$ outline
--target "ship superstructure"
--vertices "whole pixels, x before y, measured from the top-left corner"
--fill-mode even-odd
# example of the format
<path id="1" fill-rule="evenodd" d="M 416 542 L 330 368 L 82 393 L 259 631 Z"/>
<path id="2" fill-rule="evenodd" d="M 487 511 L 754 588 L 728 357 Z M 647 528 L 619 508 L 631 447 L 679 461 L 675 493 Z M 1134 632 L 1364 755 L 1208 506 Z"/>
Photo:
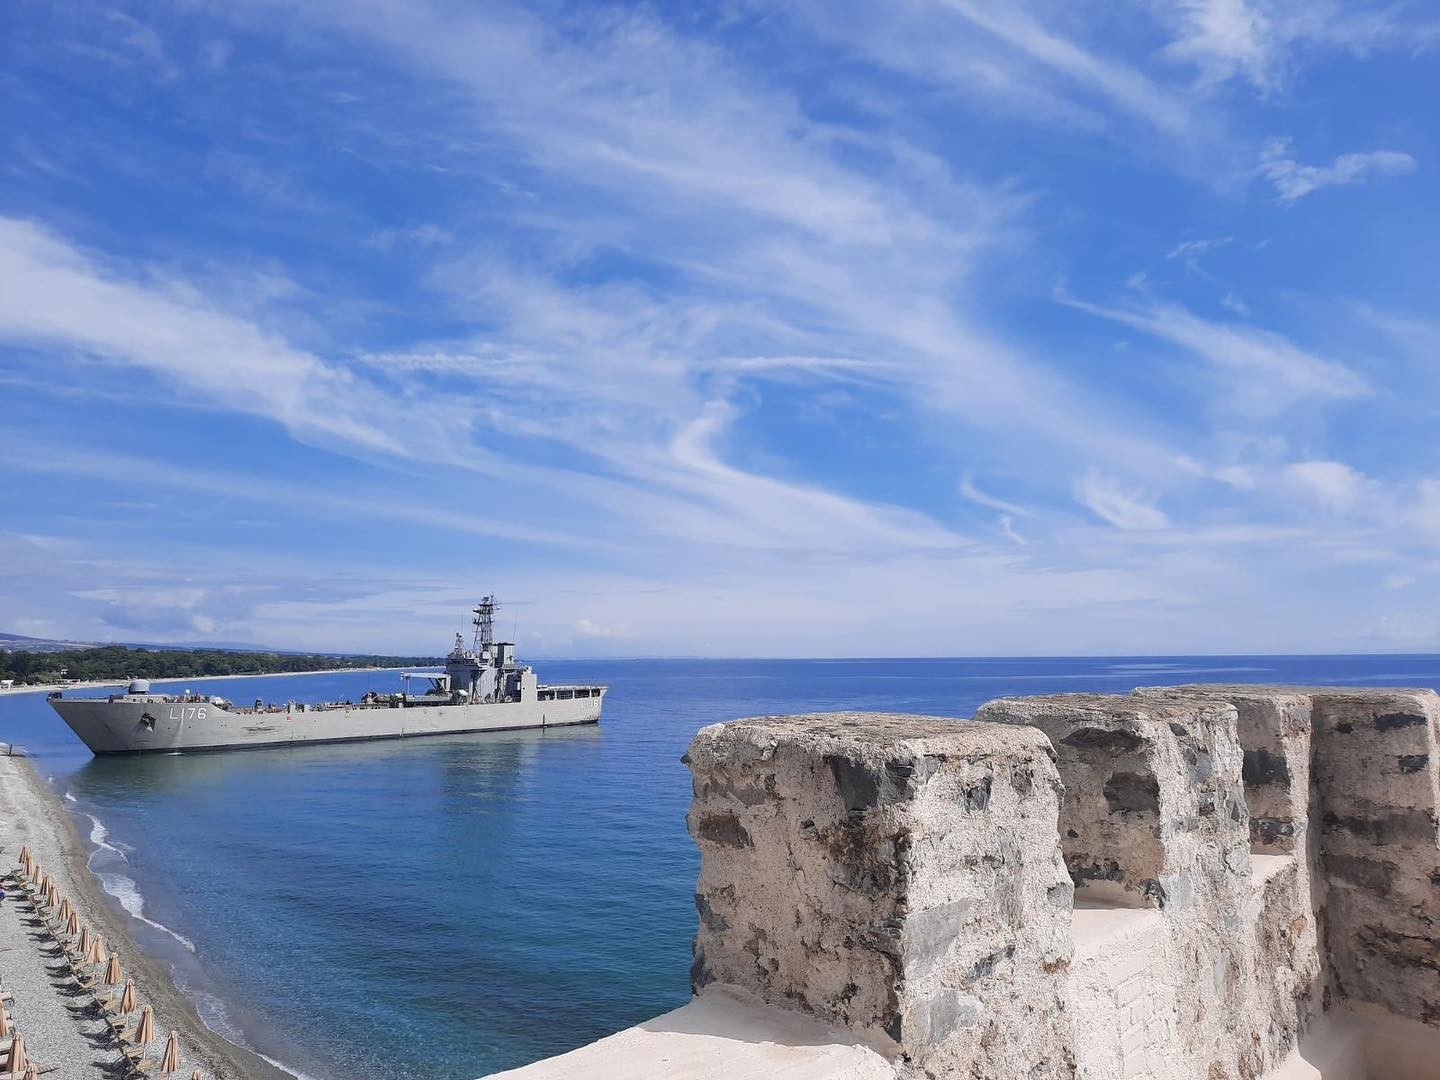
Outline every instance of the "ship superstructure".
<path id="1" fill-rule="evenodd" d="M 52 694 L 51 705 L 94 754 L 212 751 L 575 725 L 599 722 L 606 685 L 541 685 L 533 668 L 516 661 L 514 643 L 494 641 L 495 596 L 487 595 L 473 610 L 473 642 L 468 649 L 459 633 L 442 672 L 404 672 L 401 692 L 367 692 L 360 700 L 314 704 L 268 704 L 261 699 L 246 707 L 214 695 L 153 693 L 145 680 L 132 680 L 126 692 L 103 698 L 69 698 Z"/>

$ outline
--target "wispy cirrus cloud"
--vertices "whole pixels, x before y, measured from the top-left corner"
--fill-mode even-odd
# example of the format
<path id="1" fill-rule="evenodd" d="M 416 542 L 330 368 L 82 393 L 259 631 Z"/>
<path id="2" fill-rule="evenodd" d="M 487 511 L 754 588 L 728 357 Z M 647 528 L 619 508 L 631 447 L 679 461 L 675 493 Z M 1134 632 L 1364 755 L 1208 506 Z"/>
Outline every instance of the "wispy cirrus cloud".
<path id="1" fill-rule="evenodd" d="M 1104 306 L 1061 295 L 1060 302 L 1176 345 L 1226 377 L 1233 401 L 1250 413 L 1271 414 L 1308 398 L 1344 400 L 1367 396 L 1372 392 L 1365 379 L 1342 363 L 1301 348 L 1281 334 L 1247 324 L 1206 320 L 1177 305 L 1158 302 L 1125 306 Z"/>
<path id="2" fill-rule="evenodd" d="M 1384 150 L 1342 154 L 1327 165 L 1307 165 L 1294 160 L 1290 139 L 1275 138 L 1267 141 L 1262 152 L 1260 173 L 1272 183 L 1282 203 L 1291 204 L 1316 191 L 1327 187 L 1356 185 L 1374 177 L 1397 176 L 1415 171 L 1419 164 L 1410 154 L 1393 150 Z"/>
<path id="3" fill-rule="evenodd" d="M 1414 15 L 1414 5 L 1383 3 L 1342 3 L 1337 0 L 1183 0 L 1173 5 L 1158 5 L 1158 9 L 1174 28 L 1174 38 L 1162 51 L 1170 60 L 1195 66 L 1203 88 L 1234 80 L 1244 81 L 1265 96 L 1286 90 L 1299 69 L 1304 52 L 1338 52 L 1361 56 L 1383 48 L 1412 53 L 1440 41 L 1440 20 Z"/>

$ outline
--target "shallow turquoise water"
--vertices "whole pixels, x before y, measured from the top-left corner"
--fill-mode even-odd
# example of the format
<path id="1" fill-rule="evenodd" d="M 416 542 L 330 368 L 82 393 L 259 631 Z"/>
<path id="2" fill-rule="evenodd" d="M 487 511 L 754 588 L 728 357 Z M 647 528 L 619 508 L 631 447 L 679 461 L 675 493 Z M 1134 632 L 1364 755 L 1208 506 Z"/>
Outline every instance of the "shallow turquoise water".
<path id="1" fill-rule="evenodd" d="M 1207 681 L 1440 685 L 1440 657 L 1371 657 L 796 661 L 550 661 L 539 666 L 546 681 L 607 681 L 612 687 L 599 728 L 177 757 L 92 759 L 39 695 L 0 697 L 0 738 L 24 744 L 70 802 L 98 847 L 92 864 L 112 893 L 149 921 L 137 927 L 144 944 L 168 960 L 214 1026 L 301 1073 L 325 1080 L 468 1078 L 558 1053 L 679 1005 L 686 999 L 696 857 L 684 828 L 690 778 L 679 760 L 696 728 L 743 715 L 846 708 L 968 716 L 982 701 L 1004 694 L 1083 690 L 1125 691 L 1140 683 Z M 392 674 L 354 673 L 194 684 L 237 700 L 332 700 L 390 686 Z"/>

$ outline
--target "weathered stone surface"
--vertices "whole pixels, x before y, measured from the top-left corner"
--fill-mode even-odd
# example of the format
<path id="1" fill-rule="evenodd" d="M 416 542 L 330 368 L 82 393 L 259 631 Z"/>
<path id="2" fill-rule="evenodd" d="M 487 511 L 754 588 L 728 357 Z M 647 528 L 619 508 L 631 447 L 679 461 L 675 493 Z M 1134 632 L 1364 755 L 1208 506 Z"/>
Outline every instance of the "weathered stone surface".
<path id="1" fill-rule="evenodd" d="M 1327 939 L 1329 961 L 1338 989 L 1351 1000 L 1371 1002 L 1440 1026 L 1440 968 L 1433 943 L 1440 937 L 1440 894 L 1431 877 L 1440 865 L 1440 763 L 1437 742 L 1440 699 L 1430 690 L 1325 690 L 1314 692 L 1316 793 L 1321 805 L 1321 842 L 1329 885 Z"/>
<path id="2" fill-rule="evenodd" d="M 695 780 L 690 828 L 702 854 L 693 978 L 697 991 L 721 983 L 880 1040 L 908 1068 L 924 1075 L 1069 1077 L 1069 1019 L 1063 990 L 1070 957 L 1070 887 L 1058 846 L 1059 782 L 1045 735 L 1032 729 L 886 714 L 824 714 L 742 720 L 701 730 L 687 754 Z M 764 791 L 763 801 L 741 794 Z"/>
<path id="3" fill-rule="evenodd" d="M 1238 856 L 1248 852 L 1248 817 L 1240 778 L 1242 759 L 1235 733 L 1235 707 L 1220 701 L 1185 702 L 1145 701 L 1128 696 L 1075 694 L 993 700 L 976 712 L 976 720 L 1036 726 L 1051 737 L 1066 790 L 1061 812 L 1062 846 L 1077 891 L 1092 898 L 1161 907 L 1192 902 L 1199 882 L 1203 892 L 1234 910 L 1239 884 L 1211 871 L 1233 851 L 1240 878 L 1248 874 L 1248 862 Z"/>
<path id="4" fill-rule="evenodd" d="M 1440 1029 L 1440 699 L 1428 691 L 1239 686 L 1149 688 L 1128 696 L 1070 695 L 991 702 L 970 723 L 890 715 L 838 714 L 740 721 L 703 730 L 690 749 L 696 789 L 689 825 L 702 853 L 694 982 L 698 991 L 718 983 L 861 1034 L 891 1055 L 897 1077 L 1255 1080 L 1286 1057 L 1323 1009 L 1352 1004 L 1383 1008 Z"/>

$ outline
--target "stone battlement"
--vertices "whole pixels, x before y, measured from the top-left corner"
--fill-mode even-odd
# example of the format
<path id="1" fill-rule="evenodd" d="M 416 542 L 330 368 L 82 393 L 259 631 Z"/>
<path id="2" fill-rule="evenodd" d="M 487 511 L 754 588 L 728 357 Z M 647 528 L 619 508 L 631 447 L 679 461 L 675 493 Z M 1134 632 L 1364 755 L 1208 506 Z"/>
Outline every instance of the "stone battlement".
<path id="1" fill-rule="evenodd" d="M 782 1067 L 795 1077 L 1251 1080 L 1262 1077 L 1398 1080 L 1436 1075 L 1440 1037 L 1440 698 L 1431 690 L 1197 686 L 1142 689 L 1129 696 L 1084 694 L 1002 699 L 983 705 L 972 722 L 887 714 L 826 714 L 741 720 L 702 729 L 686 754 L 695 781 L 689 828 L 701 852 L 691 1006 L 621 1035 L 623 1069 L 604 1068 L 606 1041 L 514 1073 L 529 1078 L 589 1075 L 763 1077 Z M 695 1064 L 676 1072 L 677 1039 Z"/>

